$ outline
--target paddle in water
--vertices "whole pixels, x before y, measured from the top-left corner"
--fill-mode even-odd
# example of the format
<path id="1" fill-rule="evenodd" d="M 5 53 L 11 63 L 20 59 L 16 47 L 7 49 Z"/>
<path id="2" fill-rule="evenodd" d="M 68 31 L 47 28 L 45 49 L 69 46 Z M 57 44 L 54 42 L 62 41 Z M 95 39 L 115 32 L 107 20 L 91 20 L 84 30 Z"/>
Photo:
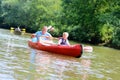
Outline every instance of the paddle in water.
<path id="1" fill-rule="evenodd" d="M 84 53 L 85 52 L 93 52 L 93 47 L 91 46 L 83 46 Z"/>

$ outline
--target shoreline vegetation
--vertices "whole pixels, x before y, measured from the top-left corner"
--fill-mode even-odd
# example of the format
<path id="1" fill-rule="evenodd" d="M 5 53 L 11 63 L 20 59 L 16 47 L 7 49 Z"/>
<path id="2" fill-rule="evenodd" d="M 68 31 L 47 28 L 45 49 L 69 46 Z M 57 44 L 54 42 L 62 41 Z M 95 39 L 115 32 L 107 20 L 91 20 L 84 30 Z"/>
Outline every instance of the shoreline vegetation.
<path id="1" fill-rule="evenodd" d="M 90 44 L 106 46 L 118 49 L 120 49 L 120 5 L 120 1 L 114 0 L 110 1 L 106 0 L 98 0 L 100 1 L 95 0 L 91 0 L 87 1 L 83 0 L 36 0 L 0 0 L 0 28 L 3 28 L 10 29 L 10 27 L 12 27 L 17 28 L 15 27 L 25 28 L 26 30 L 26 32 L 33 33 L 39 30 L 44 26 L 53 26 L 55 29 L 55 31 L 50 33 L 55 37 L 59 37 L 61 36 L 63 32 L 68 32 L 70 36 L 69 35 L 69 40 L 78 41 L 76 42 L 85 43 L 90 43 Z"/>
<path id="2" fill-rule="evenodd" d="M 103 46 L 111 48 L 118 49 L 119 51 L 119 47 L 112 46 L 111 44 L 103 43 L 94 44 L 90 43 L 82 43 L 84 44 L 95 45 L 99 46 Z M 10 30 L 10 26 L 9 28 L 7 27 L 8 28 L 2 27 L 0 25 L 0 29 L 3 29 Z M 81 42 L 70 40 L 71 41 L 75 43 L 79 43 Z M 28 31 L 26 32 L 31 34 L 35 32 L 31 32 Z M 15 28 L 17 28 L 16 26 Z"/>

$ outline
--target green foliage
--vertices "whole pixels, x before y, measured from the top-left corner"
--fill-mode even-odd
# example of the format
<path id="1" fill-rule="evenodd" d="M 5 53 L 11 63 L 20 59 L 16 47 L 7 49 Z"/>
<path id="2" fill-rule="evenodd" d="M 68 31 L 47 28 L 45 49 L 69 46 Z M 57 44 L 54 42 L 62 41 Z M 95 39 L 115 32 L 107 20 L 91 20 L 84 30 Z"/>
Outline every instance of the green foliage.
<path id="1" fill-rule="evenodd" d="M 2 11 L 1 4 L 1 0 L 0 1 L 0 17 L 2 12 L 1 9 Z"/>
<path id="2" fill-rule="evenodd" d="M 98 2 L 102 4 L 100 5 L 96 6 L 100 8 L 97 9 L 97 13 L 99 13 L 97 16 L 99 23 L 99 25 L 101 25 L 100 29 L 99 27 L 100 32 L 99 30 L 100 36 L 100 38 L 98 39 L 100 39 L 104 42 L 111 43 L 111 40 L 117 48 L 119 45 L 119 41 L 120 41 L 119 37 L 116 36 L 120 35 L 115 33 L 119 33 L 119 29 L 118 29 L 120 26 L 120 14 L 119 16 L 120 12 L 120 1 L 114 0 L 115 1 L 112 0 L 108 1 L 106 0 L 102 0 L 104 1 L 100 1 Z"/>
<path id="3" fill-rule="evenodd" d="M 75 37 L 77 38 L 72 38 L 83 42 L 88 42 L 92 41 L 93 38 L 94 40 L 97 35 L 97 27 L 98 21 L 95 15 L 96 15 L 95 11 L 96 5 L 95 7 L 94 1 L 90 0 L 91 1 L 83 0 L 63 0 L 64 2 L 64 11 L 63 9 L 64 14 L 63 17 L 65 18 L 62 23 L 67 25 L 70 26 L 72 25 L 75 26 L 75 30 L 74 27 L 72 28 L 70 33 L 73 33 L 70 35 Z M 74 35 L 74 32 L 78 32 L 76 33 Z M 77 29 L 76 27 L 77 25 Z"/>
<path id="4" fill-rule="evenodd" d="M 114 31 L 115 27 L 118 27 L 120 23 L 120 5 L 119 7 L 120 1 L 114 0 L 88 0 L 63 0 L 63 6 L 64 8 L 63 13 L 64 11 L 62 23 L 65 25 L 70 26 L 76 26 L 71 28 L 74 28 L 70 30 L 71 38 L 74 40 L 85 42 L 99 43 L 104 42 L 108 43 L 112 40 L 113 34 L 113 29 Z"/>
<path id="5" fill-rule="evenodd" d="M 1 3 L 2 5 L 1 0 L 0 1 L 0 24 L 2 24 L 3 20 L 2 14 L 2 10 Z"/>
<path id="6" fill-rule="evenodd" d="M 4 22 L 8 24 L 13 24 L 17 26 L 26 25 L 27 15 L 24 10 L 23 7 L 25 4 L 26 3 L 21 2 L 18 0 L 3 0 L 2 3 L 2 8 L 3 14 L 2 15 L 4 18 Z"/>
<path id="7" fill-rule="evenodd" d="M 2 0 L 2 6 L 1 4 L 3 13 L 2 16 L 4 17 L 4 21 L 5 23 L 10 25 L 13 24 L 17 26 L 24 26 L 34 29 L 32 30 L 36 30 L 41 29 L 39 28 L 45 25 L 53 25 L 53 26 L 57 24 L 57 22 L 59 22 L 60 13 L 61 9 L 61 1 L 59 0 L 55 1 L 57 0 L 48 0 L 50 1 L 46 0 Z"/>
<path id="8" fill-rule="evenodd" d="M 106 42 L 104 43 L 108 43 L 112 38 L 114 29 L 113 26 L 112 26 L 108 23 L 106 24 L 105 24 L 99 29 L 100 31 L 100 35 L 101 41 Z"/>
<path id="9" fill-rule="evenodd" d="M 119 37 L 120 17 L 120 1 L 116 0 L 0 0 L 0 23 L 8 24 L 14 26 L 25 26 L 27 29 L 36 31 L 40 29 L 43 25 L 50 26 L 48 25 L 54 26 L 55 30 L 56 31 L 52 32 L 53 36 L 62 36 L 62 33 L 66 31 L 70 33 L 69 39 L 75 40 L 81 42 L 100 43 L 102 42 L 109 43 L 112 41 L 111 45 L 112 44 L 116 45 L 114 46 L 119 46 Z"/>
<path id="10" fill-rule="evenodd" d="M 41 27 L 45 25 L 49 25 L 47 26 L 51 25 L 54 26 L 58 23 L 55 21 L 59 21 L 60 9 L 61 9 L 60 4 L 62 3 L 58 0 L 59 1 L 51 0 L 47 1 L 49 0 L 41 0 L 35 1 L 33 0 L 31 3 L 30 11 L 32 12 L 30 16 L 32 20 L 33 18 L 33 20 L 35 27 L 38 26 L 39 26 L 39 30 L 40 28 Z"/>
<path id="11" fill-rule="evenodd" d="M 120 49 L 120 27 L 118 27 L 118 29 L 117 27 L 113 36 L 112 42 L 112 46 L 116 47 L 116 48 Z"/>

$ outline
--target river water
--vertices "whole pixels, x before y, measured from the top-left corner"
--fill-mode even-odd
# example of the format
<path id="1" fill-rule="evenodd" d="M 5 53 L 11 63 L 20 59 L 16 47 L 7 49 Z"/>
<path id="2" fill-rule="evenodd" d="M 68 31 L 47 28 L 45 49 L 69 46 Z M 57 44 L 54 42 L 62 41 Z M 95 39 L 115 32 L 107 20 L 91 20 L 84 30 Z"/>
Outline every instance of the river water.
<path id="1" fill-rule="evenodd" d="M 92 53 L 83 53 L 82 57 L 81 58 L 77 58 L 66 56 L 56 54 L 43 51 L 41 51 L 29 48 L 27 42 L 30 38 L 30 34 L 19 35 L 15 35 L 8 30 L 0 29 L 0 80 L 119 80 L 120 72 L 120 50 L 118 50 L 106 47 L 97 46 L 93 46 L 94 50 Z"/>

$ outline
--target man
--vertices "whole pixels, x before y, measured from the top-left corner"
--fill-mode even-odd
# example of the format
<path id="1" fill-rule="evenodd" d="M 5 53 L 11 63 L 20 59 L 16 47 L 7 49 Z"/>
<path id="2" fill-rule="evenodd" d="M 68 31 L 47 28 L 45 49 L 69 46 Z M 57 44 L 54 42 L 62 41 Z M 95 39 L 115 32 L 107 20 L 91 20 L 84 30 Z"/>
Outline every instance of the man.
<path id="1" fill-rule="evenodd" d="M 46 31 L 48 31 L 48 27 L 46 26 L 44 26 L 41 31 L 37 31 L 34 35 L 36 36 L 38 42 L 45 43 L 52 43 L 51 39 L 52 37 L 52 35 L 51 34 Z"/>

